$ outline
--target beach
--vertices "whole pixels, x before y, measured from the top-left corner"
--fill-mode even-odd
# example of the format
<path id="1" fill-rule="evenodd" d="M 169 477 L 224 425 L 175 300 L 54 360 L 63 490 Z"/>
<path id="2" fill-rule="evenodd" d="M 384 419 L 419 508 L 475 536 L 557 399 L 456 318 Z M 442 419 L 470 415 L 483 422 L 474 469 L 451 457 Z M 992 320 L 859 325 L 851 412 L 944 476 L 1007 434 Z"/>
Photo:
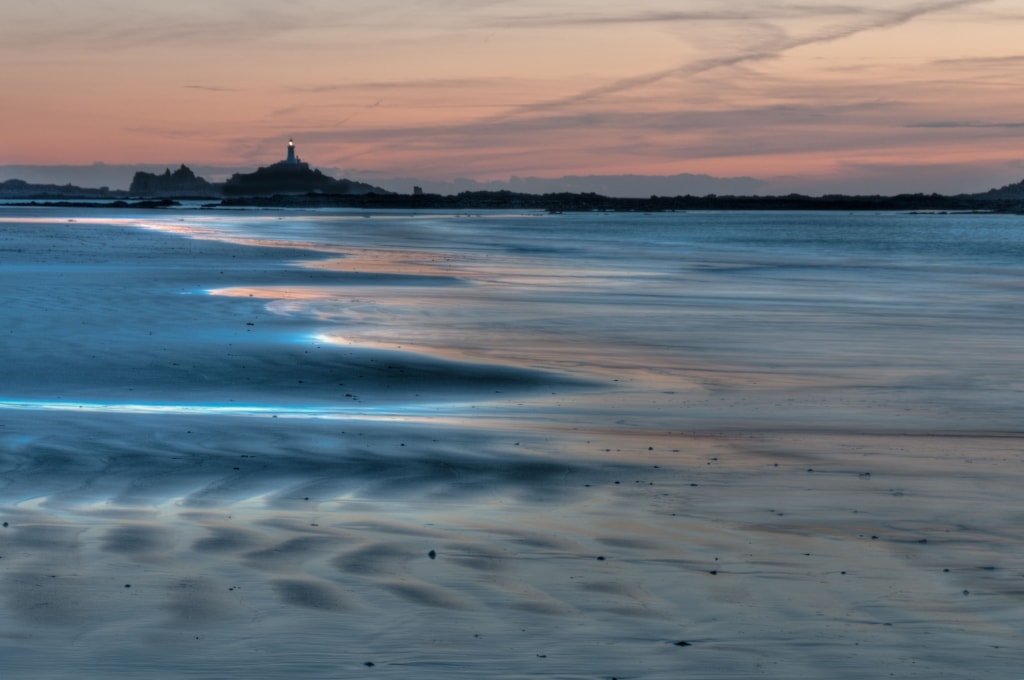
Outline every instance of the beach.
<path id="1" fill-rule="evenodd" d="M 1013 216 L 789 213 L 616 215 L 354 211 L 100 210 L 0 207 L 3 375 L 0 382 L 0 658 L 5 677 L 64 678 L 753 678 L 1019 678 L 1024 665 L 1023 442 L 1019 424 L 1024 372 L 1019 353 L 1024 246 Z"/>

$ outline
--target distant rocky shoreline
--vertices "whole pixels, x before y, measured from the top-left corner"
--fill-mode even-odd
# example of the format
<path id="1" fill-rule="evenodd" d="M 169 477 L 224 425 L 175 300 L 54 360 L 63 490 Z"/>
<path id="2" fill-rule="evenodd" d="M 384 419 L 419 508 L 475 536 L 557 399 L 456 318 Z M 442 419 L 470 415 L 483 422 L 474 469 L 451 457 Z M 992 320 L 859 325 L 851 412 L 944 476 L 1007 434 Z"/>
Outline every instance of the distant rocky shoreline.
<path id="1" fill-rule="evenodd" d="M 931 212 L 991 212 L 1024 213 L 1024 198 L 989 196 L 985 194 L 946 196 L 935 194 L 904 194 L 892 196 L 856 196 L 834 195 L 818 197 L 799 195 L 775 196 L 690 196 L 635 198 L 618 198 L 589 193 L 527 194 L 505 191 L 479 191 L 447 195 L 423 194 L 339 194 L 317 193 L 226 197 L 201 204 L 205 209 L 250 207 L 292 209 L 333 207 L 363 209 L 446 210 L 531 210 L 551 212 L 653 212 L 719 210 L 743 211 L 766 210 L 785 211 L 908 211 Z M 18 205 L 50 207 L 162 209 L 180 207 L 183 201 L 206 200 L 201 195 L 137 199 L 96 200 L 103 198 L 75 195 L 64 197 L 49 195 L 16 199 L 0 193 L 0 202 L 18 200 Z"/>
<path id="2" fill-rule="evenodd" d="M 397 194 L 369 184 L 346 179 L 334 179 L 298 160 L 290 141 L 288 159 L 246 174 L 238 173 L 223 183 L 213 183 L 197 176 L 185 165 L 159 174 L 137 171 L 128 191 L 83 188 L 71 185 L 32 184 L 15 178 L 0 183 L 0 202 L 16 201 L 21 205 L 91 208 L 169 208 L 181 205 L 181 201 L 210 201 L 202 207 L 316 208 L 321 207 L 381 209 L 508 209 L 559 212 L 603 211 L 616 212 L 652 212 L 706 210 L 767 210 L 995 212 L 1024 213 L 1024 181 L 981 193 L 953 195 L 928 194 L 811 196 L 796 194 L 781 196 L 689 195 L 622 198 L 590 193 L 558 193 L 534 194 L 509 191 L 467 191 L 452 195 L 429 194 L 417 189 L 411 194 Z"/>
<path id="3" fill-rule="evenodd" d="M 321 207 L 393 209 L 502 209 L 541 210 L 551 212 L 656 212 L 702 210 L 834 210 L 857 211 L 872 210 L 986 212 L 1006 210 L 1012 207 L 1024 207 L 1024 199 L 1015 202 L 986 199 L 975 196 L 949 196 L 917 194 L 890 196 L 831 196 L 815 197 L 800 195 L 776 196 L 690 196 L 635 198 L 617 198 L 588 193 L 525 194 L 507 191 L 476 191 L 447 196 L 428 194 L 399 195 L 395 194 L 328 195 L 320 194 L 227 198 L 218 204 L 227 207 L 301 208 L 306 207 Z"/>

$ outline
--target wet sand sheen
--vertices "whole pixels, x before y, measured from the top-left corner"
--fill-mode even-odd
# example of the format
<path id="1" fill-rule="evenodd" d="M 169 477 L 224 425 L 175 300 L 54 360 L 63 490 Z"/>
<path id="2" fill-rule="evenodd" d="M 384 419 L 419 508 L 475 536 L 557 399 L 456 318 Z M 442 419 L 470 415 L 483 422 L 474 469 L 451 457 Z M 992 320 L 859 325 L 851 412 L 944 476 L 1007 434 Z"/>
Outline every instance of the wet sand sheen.
<path id="1" fill-rule="evenodd" d="M 831 372 L 781 372 L 765 357 L 762 374 L 708 362 L 703 375 L 671 362 L 649 364 L 659 348 L 630 364 L 595 339 L 594 356 L 545 340 L 480 353 L 473 337 L 443 359 L 430 355 L 438 336 L 429 328 L 413 352 L 388 345 L 318 346 L 308 338 L 331 331 L 352 338 L 395 338 L 404 321 L 388 317 L 430 291 L 459 290 L 454 300 L 469 300 L 478 268 L 453 242 L 452 284 L 404 281 L 405 271 L 380 265 L 374 282 L 287 264 L 322 257 L 310 251 L 252 247 L 95 224 L 72 227 L 59 214 L 51 223 L 0 223 L 7 331 L 2 401 L 23 406 L 0 411 L 0 650 L 12 677 L 348 677 L 370 672 L 383 677 L 867 677 L 1010 677 L 1024 662 L 1015 642 L 1021 623 L 1020 440 L 995 414 L 974 430 L 928 412 L 880 420 L 892 397 L 877 406 Z M 382 309 L 344 329 L 338 309 L 320 317 L 258 297 L 204 295 L 209 289 L 296 290 L 312 277 L 317 286 L 375 295 Z M 196 412 L 150 413 L 75 409 L 82 402 L 191 404 Z M 229 416 L 201 405 L 278 405 L 282 412 Z M 829 401 L 826 419 L 806 418 L 818 383 Z M 60 412 L 31 408 L 33 399 L 65 404 Z M 444 293 L 427 310 L 449 319 Z M 373 420 L 375 408 L 411 419 Z M 916 408 L 922 392 L 902 392 Z"/>

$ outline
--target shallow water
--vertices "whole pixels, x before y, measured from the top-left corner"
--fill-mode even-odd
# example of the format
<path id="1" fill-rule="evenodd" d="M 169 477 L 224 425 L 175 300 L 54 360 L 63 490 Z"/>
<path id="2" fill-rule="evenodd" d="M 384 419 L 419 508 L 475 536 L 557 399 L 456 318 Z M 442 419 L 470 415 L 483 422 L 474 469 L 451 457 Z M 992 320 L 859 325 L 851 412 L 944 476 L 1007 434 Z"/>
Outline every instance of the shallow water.
<path id="1" fill-rule="evenodd" d="M 1016 642 L 1022 623 L 1021 443 L 1024 223 L 1014 216 L 803 213 L 570 214 L 233 211 L 104 212 L 6 208 L 0 214 L 4 374 L 0 383 L 0 628 L 2 662 L 19 677 L 542 677 L 1015 677 L 1024 660 Z"/>

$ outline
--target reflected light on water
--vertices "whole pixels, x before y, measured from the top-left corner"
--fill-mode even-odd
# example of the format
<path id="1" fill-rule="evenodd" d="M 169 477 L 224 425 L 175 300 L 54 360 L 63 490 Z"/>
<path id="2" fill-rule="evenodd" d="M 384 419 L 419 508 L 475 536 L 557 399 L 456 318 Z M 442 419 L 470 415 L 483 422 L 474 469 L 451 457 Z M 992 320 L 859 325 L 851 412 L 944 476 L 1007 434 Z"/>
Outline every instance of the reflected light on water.
<path id="1" fill-rule="evenodd" d="M 148 404 L 134 403 L 70 402 L 35 400 L 0 400 L 0 409 L 23 411 L 63 411 L 138 414 L 175 414 L 275 418 L 302 418 L 344 420 L 406 422 L 461 423 L 461 418 L 428 414 L 430 407 L 404 406 L 397 410 L 393 405 L 386 408 L 367 406 L 347 406 L 343 409 L 319 406 L 276 406 L 197 404 Z"/>
<path id="2" fill-rule="evenodd" d="M 268 286 L 228 287 L 205 290 L 207 294 L 215 296 L 240 297 L 253 297 L 262 299 L 289 300 L 301 300 L 334 299 L 338 297 L 341 287 L 337 286 L 303 286 L 290 285 L 286 286 Z"/>

